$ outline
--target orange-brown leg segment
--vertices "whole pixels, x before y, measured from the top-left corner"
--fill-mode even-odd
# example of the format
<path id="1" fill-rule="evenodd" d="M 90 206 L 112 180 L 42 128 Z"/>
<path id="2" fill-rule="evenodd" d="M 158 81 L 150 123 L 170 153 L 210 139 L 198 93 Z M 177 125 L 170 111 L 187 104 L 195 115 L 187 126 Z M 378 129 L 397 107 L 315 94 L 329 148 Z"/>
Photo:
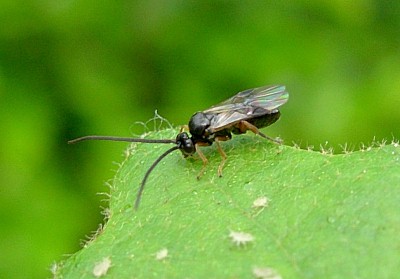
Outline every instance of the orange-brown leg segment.
<path id="1" fill-rule="evenodd" d="M 222 175 L 222 171 L 224 166 L 227 159 L 227 155 L 226 154 L 221 147 L 220 143 L 218 142 L 223 141 L 229 140 L 229 138 L 227 137 L 216 137 L 215 140 L 215 142 L 217 146 L 218 151 L 220 154 L 222 158 L 222 160 L 218 168 L 218 174 L 220 178 Z"/>
<path id="2" fill-rule="evenodd" d="M 259 131 L 259 129 L 255 126 L 248 122 L 244 120 L 243 120 L 239 122 L 239 130 L 242 132 L 244 132 L 248 130 L 252 131 L 252 132 L 273 142 L 280 144 L 283 143 L 279 140 L 277 140 L 266 135 Z"/>
<path id="3" fill-rule="evenodd" d="M 197 179 L 200 179 L 204 172 L 206 166 L 208 162 L 207 158 L 205 156 L 201 150 L 200 150 L 199 146 L 209 146 L 209 144 L 200 142 L 199 142 L 195 144 L 195 149 L 197 153 L 202 160 L 203 161 L 203 165 L 201 170 L 199 174 L 197 175 Z"/>
<path id="4" fill-rule="evenodd" d="M 180 129 L 180 132 L 178 133 L 181 133 L 185 131 L 185 130 L 188 131 L 189 131 L 189 126 L 187 125 L 182 125 Z"/>

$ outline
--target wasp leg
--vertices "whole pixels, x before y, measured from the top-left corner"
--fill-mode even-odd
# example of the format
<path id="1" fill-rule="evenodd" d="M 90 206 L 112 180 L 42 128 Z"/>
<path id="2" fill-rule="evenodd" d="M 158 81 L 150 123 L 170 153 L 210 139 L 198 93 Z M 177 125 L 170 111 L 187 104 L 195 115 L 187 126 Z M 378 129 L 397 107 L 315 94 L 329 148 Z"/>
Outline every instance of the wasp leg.
<path id="1" fill-rule="evenodd" d="M 250 123 L 244 120 L 241 120 L 239 124 L 239 128 L 241 132 L 245 132 L 245 131 L 249 130 L 258 135 L 278 144 L 282 144 L 282 141 L 272 138 L 260 132 L 258 128 Z"/>
<path id="2" fill-rule="evenodd" d="M 197 176 L 197 179 L 200 179 L 203 174 L 205 169 L 208 162 L 207 158 L 205 156 L 201 150 L 200 150 L 199 146 L 209 146 L 209 144 L 200 142 L 199 142 L 195 144 L 195 149 L 197 153 L 203 162 L 203 164 L 202 168 L 200 172 Z"/>
<path id="3" fill-rule="evenodd" d="M 221 147 L 220 143 L 218 142 L 223 141 L 225 141 L 230 139 L 229 137 L 223 136 L 219 136 L 215 138 L 215 142 L 217 146 L 218 150 L 222 158 L 222 160 L 218 168 L 218 173 L 219 177 L 222 177 L 222 171 L 224 166 L 227 159 L 227 155 L 226 154 Z"/>
<path id="4" fill-rule="evenodd" d="M 185 130 L 188 131 L 189 131 L 189 126 L 187 125 L 182 125 L 179 132 L 180 133 L 184 132 Z"/>

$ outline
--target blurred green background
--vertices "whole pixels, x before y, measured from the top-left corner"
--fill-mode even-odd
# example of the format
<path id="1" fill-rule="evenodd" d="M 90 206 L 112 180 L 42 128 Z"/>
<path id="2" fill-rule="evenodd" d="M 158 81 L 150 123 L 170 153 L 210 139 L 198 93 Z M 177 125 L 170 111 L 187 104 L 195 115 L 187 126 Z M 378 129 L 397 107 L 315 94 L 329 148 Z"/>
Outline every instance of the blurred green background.
<path id="1" fill-rule="evenodd" d="M 374 140 L 399 138 L 400 106 L 400 1 L 134 1 L 4 1 L 0 2 L 0 163 L 1 167 L 0 224 L 0 278 L 41 278 L 50 276 L 49 269 L 53 262 L 62 260 L 79 249 L 82 241 L 102 221 L 101 208 L 107 206 L 99 192 L 108 192 L 105 182 L 112 178 L 127 143 L 92 142 L 71 146 L 66 144 L 68 139 L 89 134 L 129 136 L 146 132 L 136 121 L 144 122 L 153 117 L 155 109 L 175 125 L 187 124 L 191 114 L 217 103 L 244 89 L 270 84 L 285 84 L 291 95 L 288 103 L 283 107 L 281 121 L 263 131 L 272 136 L 281 136 L 287 144 L 297 143 L 304 147 L 311 145 L 318 150 L 321 144 L 334 147 L 337 153 L 341 152 L 340 144 L 355 149 Z"/>

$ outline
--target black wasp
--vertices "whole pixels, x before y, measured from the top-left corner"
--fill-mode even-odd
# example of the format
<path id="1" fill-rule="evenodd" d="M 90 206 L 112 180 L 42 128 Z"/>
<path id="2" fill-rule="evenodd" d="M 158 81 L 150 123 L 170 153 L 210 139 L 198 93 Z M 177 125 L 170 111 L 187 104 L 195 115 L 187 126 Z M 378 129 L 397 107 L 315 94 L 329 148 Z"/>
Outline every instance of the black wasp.
<path id="1" fill-rule="evenodd" d="M 232 138 L 232 134 L 242 134 L 249 130 L 269 140 L 279 143 L 280 142 L 267 136 L 259 131 L 259 129 L 270 125 L 279 120 L 280 114 L 278 108 L 288 101 L 289 95 L 284 86 L 278 85 L 274 85 L 245 90 L 226 100 L 206 110 L 195 113 L 190 119 L 188 127 L 190 135 L 182 130 L 177 136 L 175 140 L 163 139 L 151 139 L 131 138 L 107 136 L 86 136 L 69 141 L 68 143 L 74 143 L 86 140 L 103 140 L 133 142 L 154 143 L 171 143 L 176 145 L 164 152 L 150 167 L 147 171 L 141 183 L 135 202 L 135 209 L 138 208 L 144 187 L 147 179 L 149 175 L 159 162 L 170 153 L 178 149 L 181 151 L 184 157 L 190 156 L 197 152 L 203 162 L 203 166 L 198 176 L 198 179 L 202 174 L 208 161 L 199 147 L 202 146 L 210 146 L 215 142 L 222 159 L 218 169 L 219 176 L 222 176 L 222 170 L 227 157 L 218 142 L 228 140 Z"/>

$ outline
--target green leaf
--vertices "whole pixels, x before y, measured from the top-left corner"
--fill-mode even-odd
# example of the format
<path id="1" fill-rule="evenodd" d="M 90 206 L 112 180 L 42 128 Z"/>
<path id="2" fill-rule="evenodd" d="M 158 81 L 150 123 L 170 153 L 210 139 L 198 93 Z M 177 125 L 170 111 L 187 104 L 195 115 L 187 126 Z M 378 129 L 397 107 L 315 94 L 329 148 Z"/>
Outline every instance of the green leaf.
<path id="1" fill-rule="evenodd" d="M 202 166 L 202 162 L 197 156 L 184 160 L 179 151 L 167 156 L 156 168 L 148 179 L 139 210 L 134 212 L 133 206 L 139 184 L 149 166 L 170 145 L 133 143 L 112 182 L 109 210 L 109 219 L 101 232 L 80 251 L 59 265 L 55 271 L 56 277 L 75 278 L 94 278 L 94 268 L 98 272 L 103 266 L 105 278 L 254 278 L 260 271 L 255 268 L 269 268 L 276 271 L 276 277 L 265 278 L 297 278 L 394 278 L 400 273 L 400 147 L 395 143 L 379 146 L 347 154 L 335 155 L 297 149 L 293 147 L 276 145 L 259 137 L 250 134 L 239 136 L 221 144 L 228 156 L 222 178 L 218 177 L 217 171 L 221 158 L 215 146 L 201 148 L 209 161 L 206 171 L 200 180 L 195 179 Z M 150 134 L 147 138 L 175 138 L 175 130 L 166 130 Z M 253 207 L 253 201 L 264 202 L 263 197 L 267 198 L 266 206 Z"/>

